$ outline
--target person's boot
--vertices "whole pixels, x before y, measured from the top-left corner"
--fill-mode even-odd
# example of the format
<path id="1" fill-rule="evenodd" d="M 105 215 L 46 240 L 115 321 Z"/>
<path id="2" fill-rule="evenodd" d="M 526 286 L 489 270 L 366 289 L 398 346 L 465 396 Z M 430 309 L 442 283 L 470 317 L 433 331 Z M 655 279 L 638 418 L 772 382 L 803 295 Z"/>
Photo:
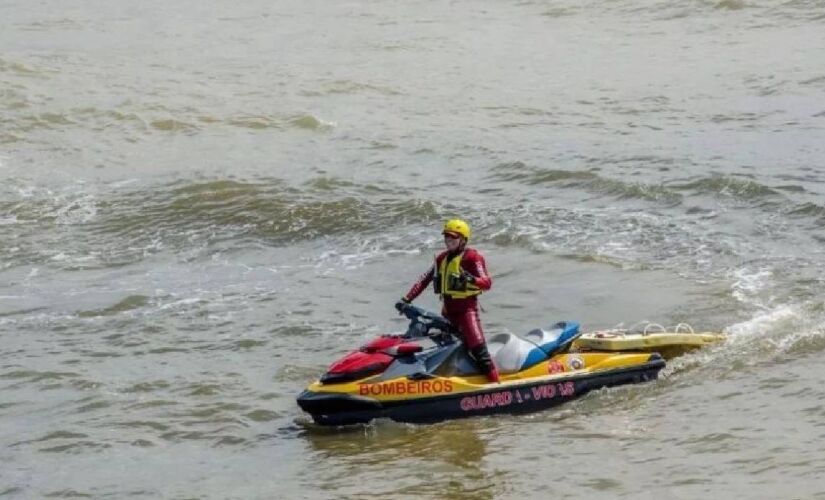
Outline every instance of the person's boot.
<path id="1" fill-rule="evenodd" d="M 486 344 L 480 344 L 470 349 L 470 354 L 481 372 L 486 374 L 487 377 L 490 382 L 500 383 L 499 375 L 494 363 L 492 360 L 488 350 Z"/>
<path id="2" fill-rule="evenodd" d="M 487 373 L 487 377 L 490 382 L 495 383 L 500 383 L 500 381 L 499 374 L 497 369 L 493 364 L 490 369 Z"/>

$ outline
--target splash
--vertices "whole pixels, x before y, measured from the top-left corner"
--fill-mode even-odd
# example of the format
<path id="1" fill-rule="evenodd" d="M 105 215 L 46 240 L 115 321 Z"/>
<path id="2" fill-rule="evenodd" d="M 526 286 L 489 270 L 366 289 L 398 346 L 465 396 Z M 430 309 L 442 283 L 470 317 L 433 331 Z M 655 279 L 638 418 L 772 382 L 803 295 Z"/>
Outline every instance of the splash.
<path id="1" fill-rule="evenodd" d="M 732 342 L 737 343 L 747 343 L 764 336 L 773 331 L 784 330 L 793 330 L 796 322 L 799 317 L 799 312 L 795 306 L 785 305 L 778 308 L 760 313 L 745 321 L 731 325 L 724 330 Z"/>
<path id="2" fill-rule="evenodd" d="M 807 302 L 809 303 L 784 305 L 757 314 L 748 320 L 734 324 L 725 329 L 728 339 L 726 350 L 721 352 L 736 365 L 752 366 L 766 363 L 783 362 L 793 359 L 819 354 L 825 350 L 825 313 L 822 302 Z"/>
<path id="3" fill-rule="evenodd" d="M 731 286 L 732 292 L 732 296 L 737 300 L 744 304 L 762 308 L 764 305 L 760 297 L 760 293 L 771 285 L 774 274 L 773 269 L 766 267 L 762 267 L 755 270 L 748 268 L 742 268 L 737 270 L 733 273 L 736 281 Z"/>

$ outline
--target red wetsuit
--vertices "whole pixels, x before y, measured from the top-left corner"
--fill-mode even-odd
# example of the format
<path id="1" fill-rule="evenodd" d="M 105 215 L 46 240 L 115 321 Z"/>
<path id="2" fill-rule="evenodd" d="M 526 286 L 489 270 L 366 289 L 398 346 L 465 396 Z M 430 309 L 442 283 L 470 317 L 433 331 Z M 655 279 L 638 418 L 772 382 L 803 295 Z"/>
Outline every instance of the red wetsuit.
<path id="1" fill-rule="evenodd" d="M 442 313 L 459 331 L 467 348 L 471 351 L 478 346 L 486 344 L 478 314 L 478 302 L 477 295 L 465 298 L 452 298 L 442 294 L 443 302 Z M 460 252 L 464 252 L 460 263 L 461 269 L 475 277 L 474 285 L 483 291 L 489 290 L 492 285 L 492 280 L 488 274 L 483 256 L 473 248 L 466 247 L 450 255 L 449 251 L 444 251 L 436 257 L 436 263 L 427 272 L 422 275 L 405 296 L 408 301 L 412 301 L 422 293 L 432 281 L 437 270 L 446 256 L 454 256 Z"/>

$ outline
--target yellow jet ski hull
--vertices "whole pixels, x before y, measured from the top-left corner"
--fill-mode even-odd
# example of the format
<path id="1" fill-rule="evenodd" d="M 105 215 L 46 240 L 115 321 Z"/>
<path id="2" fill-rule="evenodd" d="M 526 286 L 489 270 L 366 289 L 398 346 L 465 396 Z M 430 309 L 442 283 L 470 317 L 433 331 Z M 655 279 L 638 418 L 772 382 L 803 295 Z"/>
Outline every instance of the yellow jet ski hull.
<path id="1" fill-rule="evenodd" d="M 311 384 L 298 398 L 299 405 L 310 414 L 317 423 L 324 425 L 343 425 L 367 422 L 375 418 L 386 418 L 403 422 L 427 423 L 456 418 L 505 413 L 515 414 L 539 411 L 578 397 L 594 389 L 653 380 L 666 363 L 657 353 L 627 353 L 593 352 L 558 354 L 523 371 L 502 375 L 500 383 L 490 383 L 484 375 L 416 377 L 405 376 L 393 378 L 378 375 L 346 383 L 329 384 L 318 381 Z"/>

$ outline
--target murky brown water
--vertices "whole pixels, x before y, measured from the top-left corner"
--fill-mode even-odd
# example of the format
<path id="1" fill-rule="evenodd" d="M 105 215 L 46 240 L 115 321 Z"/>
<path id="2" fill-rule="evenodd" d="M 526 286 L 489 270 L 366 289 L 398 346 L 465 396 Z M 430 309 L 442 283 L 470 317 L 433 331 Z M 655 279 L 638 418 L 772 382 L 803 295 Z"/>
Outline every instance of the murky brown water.
<path id="1" fill-rule="evenodd" d="M 822 287 L 825 196 L 825 5 L 822 1 L 408 2 L 71 2 L 54 5 L 11 0 L 0 6 L 0 464 L 0 496 L 11 498 L 548 498 L 825 498 L 824 393 L 820 383 L 825 345 Z M 404 328 L 391 307 L 440 247 L 439 224 L 456 214 L 470 220 L 496 283 L 483 302 L 485 330 L 521 332 L 556 320 L 573 319 L 592 329 L 647 320 L 729 332 L 728 344 L 673 361 L 656 383 L 599 391 L 558 409 L 527 416 L 473 419 L 420 427 L 383 422 L 347 430 L 318 429 L 293 400 L 332 360 L 375 334 Z M 417 303 L 436 309 L 433 296 Z"/>

